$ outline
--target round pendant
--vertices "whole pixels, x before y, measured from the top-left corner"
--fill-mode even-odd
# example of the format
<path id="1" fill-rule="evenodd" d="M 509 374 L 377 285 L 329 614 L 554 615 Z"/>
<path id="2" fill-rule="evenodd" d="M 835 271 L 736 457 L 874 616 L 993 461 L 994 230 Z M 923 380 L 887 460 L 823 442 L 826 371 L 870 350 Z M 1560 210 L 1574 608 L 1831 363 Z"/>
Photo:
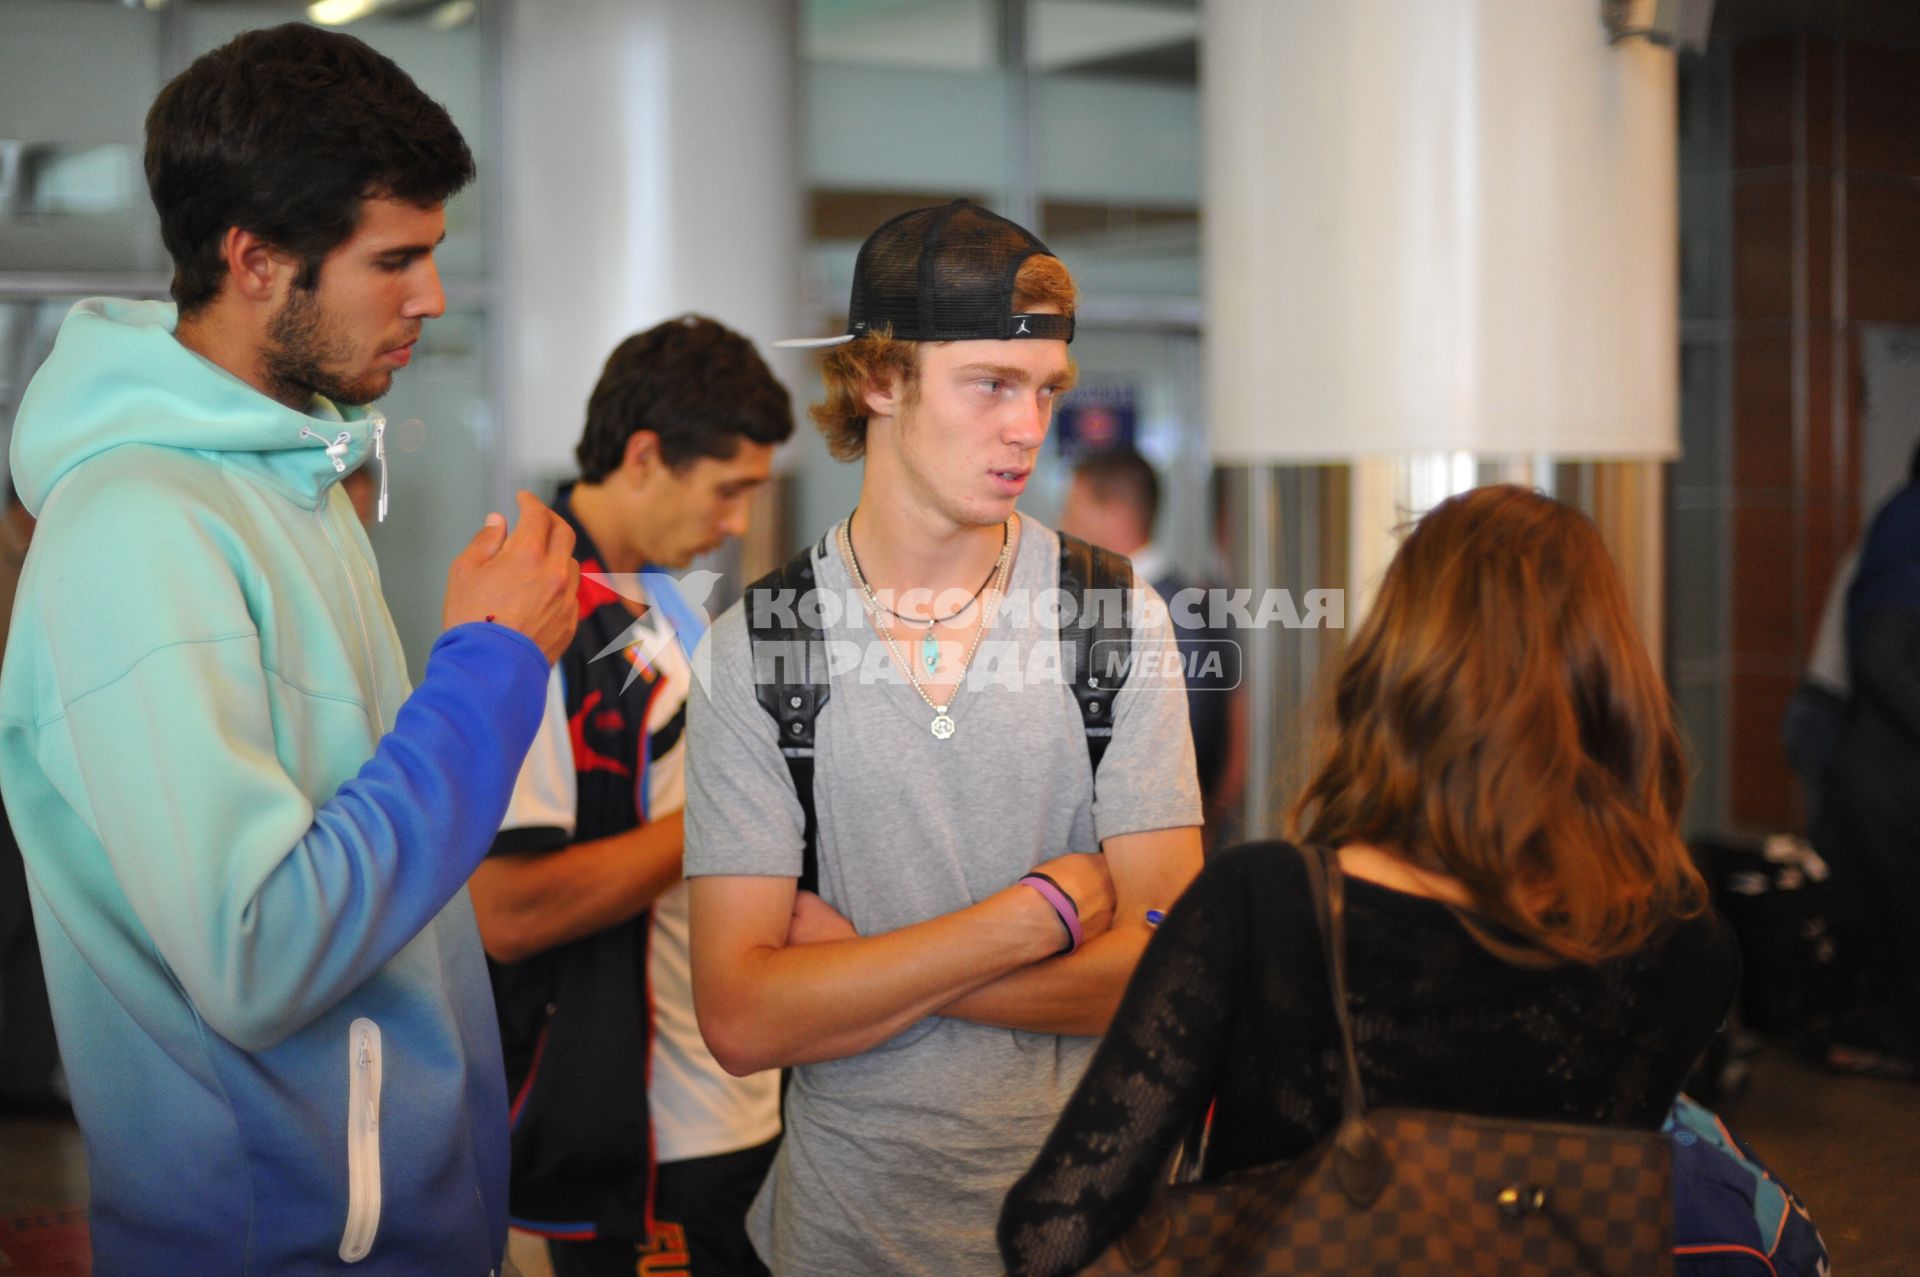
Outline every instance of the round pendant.
<path id="1" fill-rule="evenodd" d="M 931 733 L 936 739 L 944 741 L 950 738 L 954 735 L 956 728 L 954 720 L 946 714 L 937 714 L 930 724 Z"/>

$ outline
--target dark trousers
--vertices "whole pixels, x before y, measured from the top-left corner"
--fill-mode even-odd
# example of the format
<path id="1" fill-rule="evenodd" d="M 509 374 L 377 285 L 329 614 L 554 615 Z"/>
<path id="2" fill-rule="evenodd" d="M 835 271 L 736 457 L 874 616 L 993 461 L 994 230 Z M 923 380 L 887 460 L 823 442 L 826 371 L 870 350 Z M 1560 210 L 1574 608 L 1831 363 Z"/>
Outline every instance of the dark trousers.
<path id="1" fill-rule="evenodd" d="M 1828 776 L 1823 799 L 1822 832 L 1815 843 L 1831 864 L 1833 881 L 1863 933 L 1868 967 L 1879 1003 L 1875 1045 L 1911 1060 L 1920 1058 L 1920 905 L 1920 804 L 1912 796 L 1912 776 L 1920 755 L 1883 727 L 1870 735 L 1855 724 Z"/>
<path id="2" fill-rule="evenodd" d="M 36 1103 L 54 1098 L 59 1056 L 32 916 L 22 856 L 4 813 L 0 811 L 0 1101 Z"/>
<path id="3" fill-rule="evenodd" d="M 707 1158 L 660 1164 L 656 1169 L 655 1236 L 649 1246 L 623 1239 L 600 1239 L 586 1242 L 548 1241 L 554 1277 L 667 1277 L 684 1274 L 693 1277 L 766 1277 L 768 1270 L 755 1253 L 745 1231 L 745 1215 L 771 1164 L 778 1139 L 754 1148 Z"/>

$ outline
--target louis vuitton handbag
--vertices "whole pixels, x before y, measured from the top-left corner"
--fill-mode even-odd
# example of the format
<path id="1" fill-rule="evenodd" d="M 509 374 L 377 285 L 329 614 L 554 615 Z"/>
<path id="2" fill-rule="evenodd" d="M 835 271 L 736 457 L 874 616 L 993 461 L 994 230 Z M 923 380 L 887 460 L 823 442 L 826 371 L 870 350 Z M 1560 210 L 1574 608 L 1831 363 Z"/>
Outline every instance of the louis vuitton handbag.
<path id="1" fill-rule="evenodd" d="M 1100 1275 L 1153 1274 L 1186 1277 L 1341 1274 L 1369 1277 L 1635 1277 L 1673 1272 L 1671 1151 L 1664 1134 L 1615 1128 L 1502 1119 L 1414 1109 L 1366 1110 L 1347 1004 L 1342 877 L 1336 856 L 1323 847 L 1303 848 L 1325 951 L 1343 1058 L 1342 1119 L 1335 1133 L 1297 1160 L 1208 1182 L 1168 1186 L 1155 1195 L 1140 1219 L 1083 1273 Z"/>

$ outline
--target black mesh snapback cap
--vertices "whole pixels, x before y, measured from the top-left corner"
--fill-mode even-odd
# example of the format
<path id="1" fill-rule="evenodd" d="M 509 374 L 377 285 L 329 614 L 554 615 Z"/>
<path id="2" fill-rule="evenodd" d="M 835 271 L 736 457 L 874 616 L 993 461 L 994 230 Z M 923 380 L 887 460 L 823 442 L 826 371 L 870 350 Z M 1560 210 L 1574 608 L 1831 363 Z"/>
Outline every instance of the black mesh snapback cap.
<path id="1" fill-rule="evenodd" d="M 1075 324 L 1071 315 L 1015 313 L 1013 307 L 1015 276 L 1030 256 L 1053 256 L 1041 241 L 1017 224 L 965 199 L 950 204 L 910 211 L 885 222 L 866 239 L 856 259 L 849 310 L 849 332 L 834 337 L 777 341 L 780 347 L 825 347 L 850 342 L 871 332 L 888 331 L 896 339 L 916 341 L 1040 338 L 1072 341 Z"/>

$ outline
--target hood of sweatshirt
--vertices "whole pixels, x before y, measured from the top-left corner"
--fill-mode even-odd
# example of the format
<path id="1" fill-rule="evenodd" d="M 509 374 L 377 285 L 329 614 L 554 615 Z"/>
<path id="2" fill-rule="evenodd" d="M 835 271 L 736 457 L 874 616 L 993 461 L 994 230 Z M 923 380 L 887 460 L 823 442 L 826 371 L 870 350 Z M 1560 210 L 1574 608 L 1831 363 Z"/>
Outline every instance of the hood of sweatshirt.
<path id="1" fill-rule="evenodd" d="M 92 297 L 76 304 L 61 325 L 52 353 L 28 385 L 17 416 L 10 453 L 13 481 L 28 511 L 38 516 L 49 494 L 68 473 L 95 456 L 122 445 L 143 444 L 216 454 L 302 506 L 318 509 L 332 483 L 367 460 L 385 423 L 378 412 L 356 407 L 339 408 L 317 395 L 305 412 L 289 408 L 182 345 L 174 336 L 178 308 L 169 303 Z"/>

